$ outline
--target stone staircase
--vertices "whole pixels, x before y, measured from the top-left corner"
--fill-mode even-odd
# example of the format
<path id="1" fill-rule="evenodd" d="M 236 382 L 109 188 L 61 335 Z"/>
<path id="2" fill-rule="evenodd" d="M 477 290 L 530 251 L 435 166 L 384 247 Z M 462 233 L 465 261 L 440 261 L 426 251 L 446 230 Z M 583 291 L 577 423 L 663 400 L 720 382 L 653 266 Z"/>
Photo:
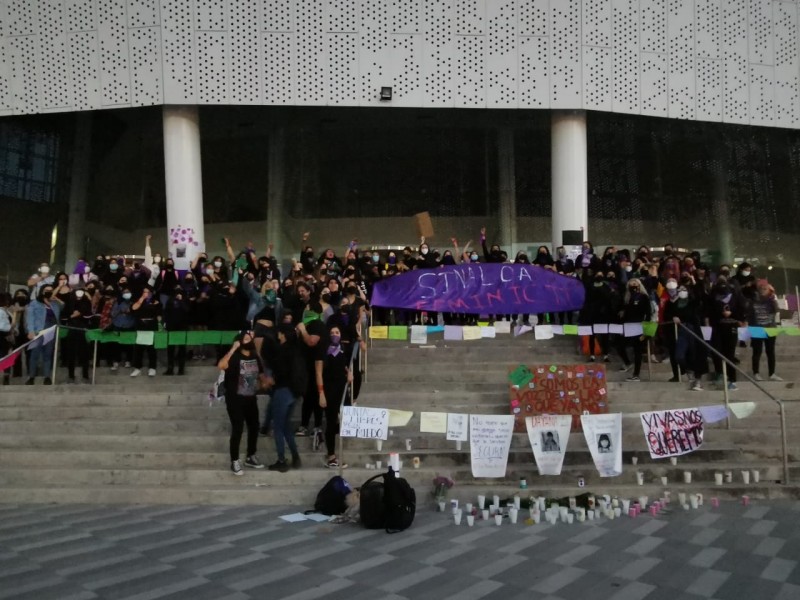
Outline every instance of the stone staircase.
<path id="1" fill-rule="evenodd" d="M 800 410 L 800 339 L 783 336 L 778 340 L 778 371 L 787 381 L 763 383 L 765 388 L 786 402 L 791 485 L 784 485 L 778 407 L 748 382 L 740 382 L 730 401 L 755 401 L 758 407 L 750 418 L 707 426 L 703 448 L 672 465 L 666 460 L 650 460 L 636 415 L 623 418 L 624 474 L 615 478 L 599 478 L 581 432 L 571 434 L 561 476 L 538 476 L 526 434 L 514 434 L 506 478 L 481 480 L 472 478 L 468 443 L 460 451 L 442 435 L 419 433 L 419 411 L 507 414 L 509 400 L 506 376 L 510 366 L 543 363 L 568 364 L 585 360 L 576 353 L 576 338 L 563 337 L 536 342 L 530 334 L 515 339 L 508 336 L 471 342 L 446 342 L 432 335 L 426 348 L 388 340 L 376 341 L 369 353 L 367 380 L 362 389 L 359 404 L 415 411 L 407 427 L 394 429 L 379 453 L 373 441 L 345 439 L 346 479 L 357 486 L 377 471 L 365 469 L 366 463 L 387 462 L 389 452 L 400 452 L 404 475 L 416 489 L 421 502 L 426 502 L 434 476 L 449 473 L 457 482 L 452 496 L 466 498 L 482 493 L 509 495 L 518 491 L 520 477 L 528 481 L 528 494 L 561 497 L 587 491 L 633 496 L 661 494 L 661 476 L 669 477 L 669 489 L 735 496 L 746 493 L 754 497 L 796 497 L 800 488 Z M 227 462 L 228 419 L 223 406 L 208 406 L 207 395 L 217 372 L 212 365 L 189 364 L 186 377 L 129 378 L 125 372 L 114 374 L 100 367 L 96 386 L 58 384 L 52 387 L 14 385 L 0 388 L 0 502 L 211 504 L 258 504 L 311 506 L 317 491 L 334 473 L 323 466 L 324 452 L 312 453 L 309 439 L 299 439 L 304 467 L 285 474 L 247 470 L 242 478 L 231 475 Z M 653 364 L 651 382 L 645 365 L 640 383 L 626 383 L 617 358 L 608 367 L 608 394 L 611 412 L 634 413 L 647 410 L 723 403 L 723 394 L 708 384 L 703 392 L 688 392 L 688 384 L 667 383 L 671 373 L 668 364 Z M 259 454 L 264 462 L 275 460 L 273 439 L 260 437 Z M 761 483 L 744 485 L 738 472 L 745 468 L 759 470 Z M 714 472 L 733 470 L 735 483 L 715 487 Z M 739 349 L 742 365 L 749 365 L 749 349 Z M 693 473 L 693 484 L 682 484 L 684 470 Z M 636 471 L 645 472 L 645 486 L 636 485 Z M 420 457 L 420 469 L 412 469 L 412 457 Z M 584 478 L 586 488 L 578 488 L 578 478 Z"/>

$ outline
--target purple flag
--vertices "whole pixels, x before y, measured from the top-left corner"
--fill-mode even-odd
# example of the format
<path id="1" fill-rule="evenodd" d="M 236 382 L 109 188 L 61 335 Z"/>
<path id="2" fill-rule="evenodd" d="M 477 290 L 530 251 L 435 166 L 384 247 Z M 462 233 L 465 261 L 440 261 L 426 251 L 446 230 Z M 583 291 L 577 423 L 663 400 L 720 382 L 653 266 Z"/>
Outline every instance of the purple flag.
<path id="1" fill-rule="evenodd" d="M 534 265 L 489 263 L 446 266 L 435 269 L 421 269 L 408 272 L 379 281 L 374 287 L 372 301 L 374 306 L 430 311 L 466 313 L 490 313 L 495 314 L 556 312 L 578 310 L 582 307 L 585 293 L 583 285 L 577 280 Z"/>

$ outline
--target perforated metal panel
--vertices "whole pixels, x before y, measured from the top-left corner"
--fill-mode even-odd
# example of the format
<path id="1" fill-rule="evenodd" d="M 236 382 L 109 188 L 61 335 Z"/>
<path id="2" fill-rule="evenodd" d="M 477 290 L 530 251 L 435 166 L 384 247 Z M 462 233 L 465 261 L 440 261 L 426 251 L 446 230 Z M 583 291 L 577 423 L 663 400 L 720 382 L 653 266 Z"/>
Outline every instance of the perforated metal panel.
<path id="1" fill-rule="evenodd" d="M 760 125 L 800 128 L 800 58 L 798 44 L 798 2 L 783 0 L 235 0 L 1 0 L 0 11 L 0 114 L 74 110 L 162 103 L 352 105 L 586 109 Z M 380 88 L 392 87 L 392 102 L 380 101 Z"/>
<path id="2" fill-rule="evenodd" d="M 550 9 L 551 44 L 550 49 L 550 104 L 552 108 L 572 108 L 582 106 L 581 71 L 580 67 L 581 53 L 580 25 L 581 21 L 581 0 L 563 0 L 558 2 L 552 2 Z"/>

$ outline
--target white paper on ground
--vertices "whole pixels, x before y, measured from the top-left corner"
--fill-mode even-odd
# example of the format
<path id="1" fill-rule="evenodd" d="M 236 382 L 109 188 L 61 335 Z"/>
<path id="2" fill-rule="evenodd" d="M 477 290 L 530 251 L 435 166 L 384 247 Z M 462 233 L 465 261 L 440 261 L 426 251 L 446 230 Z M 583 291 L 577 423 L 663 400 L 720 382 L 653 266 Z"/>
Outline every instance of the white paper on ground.
<path id="1" fill-rule="evenodd" d="M 495 333 L 500 334 L 511 334 L 511 323 L 508 321 L 496 321 L 494 324 Z"/>
<path id="2" fill-rule="evenodd" d="M 329 521 L 331 517 L 323 514 L 316 513 L 312 513 L 307 515 L 304 515 L 306 519 L 311 521 L 318 522 L 325 522 Z"/>
<path id="3" fill-rule="evenodd" d="M 535 335 L 535 339 L 540 340 L 545 340 L 553 338 L 553 330 L 551 325 L 536 325 L 534 331 Z"/>
<path id="4" fill-rule="evenodd" d="M 533 330 L 533 327 L 525 325 L 521 325 L 523 326 L 517 326 L 514 331 L 514 336 L 517 337 Z"/>
<path id="5" fill-rule="evenodd" d="M 698 408 L 703 416 L 703 420 L 707 423 L 715 423 L 723 420 L 729 415 L 725 405 L 711 405 L 709 406 L 702 406 Z"/>
<path id="6" fill-rule="evenodd" d="M 732 413 L 739 419 L 743 419 L 749 417 L 755 410 L 756 406 L 755 402 L 746 402 L 730 403 L 729 407 Z"/>
<path id="7" fill-rule="evenodd" d="M 487 338 L 492 339 L 496 337 L 496 331 L 495 327 L 491 326 L 482 326 L 481 329 L 481 338 Z"/>
<path id="8" fill-rule="evenodd" d="M 278 518 L 282 520 L 291 523 L 295 522 L 299 522 L 307 520 L 306 516 L 302 513 L 292 513 L 294 514 L 283 515 Z M 326 519 L 327 521 L 327 516 Z"/>

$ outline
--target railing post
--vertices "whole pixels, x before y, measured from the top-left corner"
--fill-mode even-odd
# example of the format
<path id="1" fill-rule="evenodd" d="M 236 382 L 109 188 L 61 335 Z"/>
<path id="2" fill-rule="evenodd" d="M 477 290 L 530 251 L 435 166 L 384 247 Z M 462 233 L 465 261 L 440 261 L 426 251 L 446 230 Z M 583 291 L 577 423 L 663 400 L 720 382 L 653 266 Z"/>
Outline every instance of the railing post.
<path id="1" fill-rule="evenodd" d="M 95 385 L 96 377 L 97 358 L 98 352 L 98 342 L 96 339 L 94 342 L 93 356 L 92 375 L 92 385 Z"/>
<path id="2" fill-rule="evenodd" d="M 678 324 L 674 322 L 674 346 L 675 350 L 673 350 L 673 355 L 676 355 L 677 344 L 678 340 L 678 335 L 679 331 Z M 677 371 L 678 383 L 682 382 L 682 379 L 680 369 L 680 365 L 677 365 Z M 677 364 L 677 356 L 675 356 L 676 362 Z"/>
<path id="3" fill-rule="evenodd" d="M 652 361 L 651 348 L 650 339 L 648 336 L 647 341 L 647 345 L 646 349 L 647 353 L 648 369 L 648 381 L 652 381 Z"/>
<path id="4" fill-rule="evenodd" d="M 59 325 L 55 325 L 55 332 L 54 349 L 52 363 L 51 383 L 54 385 L 56 384 L 56 375 L 58 363 L 58 353 L 59 347 L 60 329 Z"/>
<path id="5" fill-rule="evenodd" d="M 788 460 L 788 449 L 787 444 L 786 423 L 784 402 L 780 401 L 780 414 L 781 426 L 782 448 L 783 461 L 784 485 L 788 485 L 790 482 L 790 478 Z"/>

